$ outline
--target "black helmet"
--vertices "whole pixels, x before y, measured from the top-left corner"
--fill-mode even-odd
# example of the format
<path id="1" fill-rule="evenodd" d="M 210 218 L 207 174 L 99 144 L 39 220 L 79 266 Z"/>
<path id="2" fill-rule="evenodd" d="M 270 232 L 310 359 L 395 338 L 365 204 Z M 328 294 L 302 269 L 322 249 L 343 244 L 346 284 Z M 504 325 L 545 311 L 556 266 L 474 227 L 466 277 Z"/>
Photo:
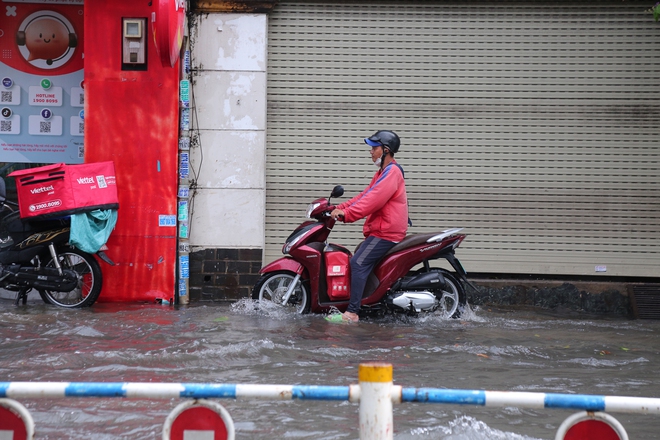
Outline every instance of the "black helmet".
<path id="1" fill-rule="evenodd" d="M 398 152 L 400 144 L 400 140 L 397 134 L 391 131 L 387 130 L 380 130 L 376 132 L 376 133 L 369 137 L 364 139 L 365 143 L 373 147 L 382 146 L 386 146 L 393 154 Z"/>

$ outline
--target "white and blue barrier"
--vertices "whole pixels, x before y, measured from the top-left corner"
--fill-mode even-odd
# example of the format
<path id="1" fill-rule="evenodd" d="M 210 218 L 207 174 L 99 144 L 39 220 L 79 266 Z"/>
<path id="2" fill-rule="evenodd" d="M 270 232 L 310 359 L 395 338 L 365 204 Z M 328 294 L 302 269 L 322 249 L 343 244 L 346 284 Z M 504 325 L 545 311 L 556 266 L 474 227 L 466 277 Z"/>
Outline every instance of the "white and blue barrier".
<path id="1" fill-rule="evenodd" d="M 631 413 L 660 414 L 660 398 L 647 398 L 612 396 L 542 393 L 489 391 L 451 390 L 447 389 L 403 388 L 401 402 L 420 402 L 477 405 L 490 407 L 549 408 L 574 409 L 589 411 L 602 411 Z"/>
<path id="2" fill-rule="evenodd" d="M 660 414 L 660 398 L 655 398 L 499 391 L 438 389 L 434 388 L 406 388 L 392 384 L 392 367 L 388 364 L 361 364 L 358 372 L 359 384 L 346 386 L 267 385 L 245 384 L 148 383 L 36 382 L 0 382 L 0 398 L 17 399 L 86 397 L 87 398 L 200 399 L 322 400 L 331 401 L 348 401 L 360 404 L 360 436 L 361 440 L 393 438 L 392 405 L 407 402 L 434 403 L 491 407 L 546 408 L 573 409 L 587 412 L 574 415 L 577 424 L 584 420 L 608 422 L 611 426 L 619 424 L 612 418 L 602 413 L 609 412 L 651 414 Z M 558 439 L 570 439 L 570 426 L 566 426 Z M 620 440 L 628 439 L 625 430 L 616 426 Z"/>
<path id="3" fill-rule="evenodd" d="M 42 382 L 0 382 L 0 397 L 19 399 L 72 397 L 170 399 L 175 398 L 213 399 L 310 400 L 326 400 L 359 402 L 359 386 L 349 386 L 259 385 L 249 384 L 142 383 Z M 439 389 L 433 388 L 405 388 L 392 386 L 392 403 L 412 402 L 472 405 L 491 407 L 548 408 L 576 409 L 588 411 L 601 411 L 631 413 L 660 414 L 660 398 L 651 398 L 566 394 Z"/>
<path id="4" fill-rule="evenodd" d="M 0 397 L 19 398 L 52 398 L 75 397 L 116 397 L 153 399 L 190 398 L 200 399 L 213 398 L 283 400 L 299 399 L 304 400 L 349 400 L 350 386 L 307 386 L 285 385 L 223 384 L 167 383 L 104 383 L 29 382 L 0 382 Z"/>

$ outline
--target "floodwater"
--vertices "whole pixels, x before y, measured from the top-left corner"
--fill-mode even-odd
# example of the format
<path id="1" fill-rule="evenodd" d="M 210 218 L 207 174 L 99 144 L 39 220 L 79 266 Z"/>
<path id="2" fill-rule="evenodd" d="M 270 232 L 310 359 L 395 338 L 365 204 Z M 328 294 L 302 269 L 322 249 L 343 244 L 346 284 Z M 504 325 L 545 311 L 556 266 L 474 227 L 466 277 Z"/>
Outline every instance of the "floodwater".
<path id="1" fill-rule="evenodd" d="M 406 387 L 424 387 L 660 397 L 660 322 L 559 315 L 537 310 L 494 309 L 482 308 L 465 313 L 461 320 L 444 320 L 431 316 L 374 320 L 354 325 L 330 324 L 319 315 L 296 316 L 277 309 L 257 310 L 248 299 L 232 305 L 197 305 L 185 307 L 125 304 L 97 304 L 89 309 L 65 310 L 33 301 L 22 307 L 5 298 L 0 301 L 0 381 L 155 382 L 289 384 L 342 386 L 357 382 L 358 364 L 365 361 L 385 361 L 394 365 L 394 383 Z M 561 422 L 576 410 L 499 408 L 427 403 L 405 403 L 394 406 L 395 440 L 553 439 Z M 183 399 L 161 400 L 106 398 L 66 398 L 58 399 L 21 399 L 36 421 L 36 439 L 161 439 L 164 419 Z M 275 401 L 219 399 L 234 419 L 237 439 L 358 439 L 358 404 L 336 401 Z M 660 416 L 613 413 L 632 439 L 653 439 L 660 430 Z"/>

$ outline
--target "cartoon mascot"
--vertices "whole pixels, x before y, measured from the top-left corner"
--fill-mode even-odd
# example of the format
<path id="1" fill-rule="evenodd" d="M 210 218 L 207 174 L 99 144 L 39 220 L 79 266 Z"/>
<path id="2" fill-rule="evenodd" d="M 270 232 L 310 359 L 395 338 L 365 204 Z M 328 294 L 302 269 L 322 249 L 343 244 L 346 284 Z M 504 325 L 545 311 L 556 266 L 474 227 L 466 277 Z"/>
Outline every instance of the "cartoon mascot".
<path id="1" fill-rule="evenodd" d="M 25 27 L 23 31 L 18 31 L 16 37 L 16 41 L 19 46 L 25 46 L 29 52 L 28 61 L 39 59 L 45 60 L 49 66 L 53 64 L 53 60 L 56 60 L 66 54 L 69 49 L 76 47 L 78 41 L 77 36 L 74 32 L 70 32 L 65 23 L 57 17 L 50 15 L 41 15 L 31 20 Z"/>

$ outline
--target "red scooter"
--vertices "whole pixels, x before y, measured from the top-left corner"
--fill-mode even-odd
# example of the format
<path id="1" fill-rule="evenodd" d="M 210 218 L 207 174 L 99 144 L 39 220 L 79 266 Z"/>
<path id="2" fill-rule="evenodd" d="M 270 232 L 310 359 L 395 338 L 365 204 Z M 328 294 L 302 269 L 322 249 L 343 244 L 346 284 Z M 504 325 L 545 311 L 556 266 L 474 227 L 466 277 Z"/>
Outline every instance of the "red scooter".
<path id="1" fill-rule="evenodd" d="M 421 312 L 437 312 L 447 318 L 460 316 L 459 306 L 467 304 L 463 283 L 473 286 L 467 280 L 465 271 L 454 252 L 467 235 L 458 233 L 463 229 L 450 229 L 438 232 L 410 235 L 396 245 L 376 264 L 367 282 L 361 304 L 361 315 L 382 315 L 388 312 L 398 312 L 415 315 Z M 336 222 L 330 215 L 335 206 L 330 203 L 331 198 L 341 197 L 344 192 L 343 186 L 336 186 L 328 199 L 322 198 L 315 200 L 308 208 L 306 217 L 317 221 L 307 221 L 298 226 L 287 239 L 282 250 L 285 256 L 267 265 L 259 271 L 262 276 L 253 289 L 252 298 L 260 302 L 269 301 L 282 306 L 295 308 L 298 313 L 325 313 L 335 308 L 343 312 L 348 305 L 350 294 L 350 251 L 342 246 L 327 243 L 327 239 Z M 429 261 L 445 258 L 456 272 L 430 267 Z M 411 270 L 420 264 L 419 270 Z"/>

